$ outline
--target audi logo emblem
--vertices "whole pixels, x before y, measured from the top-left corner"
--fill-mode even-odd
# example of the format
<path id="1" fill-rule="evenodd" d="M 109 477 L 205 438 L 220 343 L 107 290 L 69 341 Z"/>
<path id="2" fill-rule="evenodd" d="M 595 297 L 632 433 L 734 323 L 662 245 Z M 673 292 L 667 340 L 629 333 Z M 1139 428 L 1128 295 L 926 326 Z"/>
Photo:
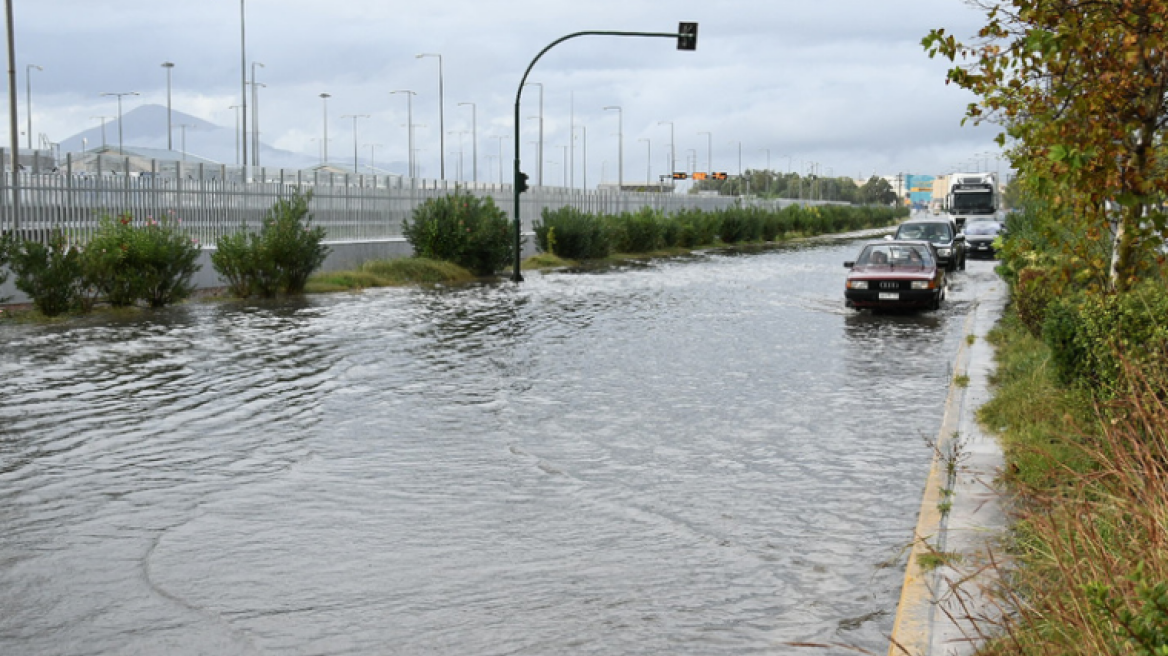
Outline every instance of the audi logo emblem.
<path id="1" fill-rule="evenodd" d="M 896 289 L 900 286 L 898 282 L 885 281 L 880 283 L 880 288 L 885 289 Z"/>

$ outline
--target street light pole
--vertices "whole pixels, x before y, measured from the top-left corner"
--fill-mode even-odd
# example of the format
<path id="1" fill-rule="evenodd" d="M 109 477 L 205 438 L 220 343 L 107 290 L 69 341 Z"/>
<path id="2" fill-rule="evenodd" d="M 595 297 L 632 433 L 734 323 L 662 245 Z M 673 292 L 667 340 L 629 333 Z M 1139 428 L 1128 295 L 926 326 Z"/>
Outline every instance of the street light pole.
<path id="1" fill-rule="evenodd" d="M 416 55 L 416 58 L 431 57 L 436 57 L 438 60 L 439 82 L 439 107 L 440 123 L 439 127 L 440 139 L 440 178 L 445 181 L 445 170 L 444 157 L 445 153 L 444 140 L 444 108 L 443 85 L 443 76 L 442 55 L 435 53 L 423 53 Z"/>
<path id="2" fill-rule="evenodd" d="M 498 145 L 499 184 L 503 185 L 503 139 L 510 139 L 510 135 L 494 135 L 490 138 L 495 138 L 499 140 Z"/>
<path id="3" fill-rule="evenodd" d="M 354 167 L 353 168 L 355 174 L 359 173 L 358 162 L 358 142 L 357 121 L 361 118 L 369 118 L 369 115 L 342 115 L 341 118 L 353 118 Z"/>
<path id="4" fill-rule="evenodd" d="M 187 157 L 186 158 L 187 152 L 185 142 L 186 128 L 189 127 L 193 128 L 197 126 L 190 124 L 180 124 L 181 140 L 182 157 L 182 161 L 186 161 Z"/>
<path id="5" fill-rule="evenodd" d="M 458 103 L 458 106 L 470 106 L 472 110 L 472 181 L 477 183 L 477 163 L 478 159 L 477 152 L 477 109 L 475 103 L 471 102 Z"/>
<path id="6" fill-rule="evenodd" d="M 674 122 L 660 121 L 659 120 L 658 125 L 663 125 L 668 124 L 670 127 L 670 132 L 671 136 L 670 141 L 670 168 L 669 173 L 671 178 L 676 166 L 674 131 Z"/>
<path id="7" fill-rule="evenodd" d="M 105 116 L 94 116 L 90 119 L 97 119 L 101 121 L 102 147 L 103 149 L 107 147 L 106 138 L 105 121 L 113 117 Z"/>
<path id="8" fill-rule="evenodd" d="M 119 153 L 122 154 L 123 150 L 122 108 L 122 97 L 128 95 L 141 95 L 137 92 L 133 91 L 131 92 L 102 92 L 100 96 L 116 96 L 118 104 L 118 123 L 119 145 Z"/>
<path id="9" fill-rule="evenodd" d="M 247 152 L 247 76 L 246 53 L 245 6 L 245 0 L 240 0 L 241 26 L 241 122 L 240 128 L 242 161 L 244 169 L 243 179 L 246 183 L 248 177 L 246 171 L 248 159 Z"/>
<path id="10" fill-rule="evenodd" d="M 240 105 L 233 105 L 228 108 L 235 110 L 235 120 L 236 124 L 235 129 L 235 148 L 236 166 L 240 166 L 240 135 L 239 131 L 240 125 Z"/>
<path id="11" fill-rule="evenodd" d="M 407 120 L 408 162 L 408 171 L 411 178 L 415 178 L 414 151 L 414 134 L 412 116 L 412 98 L 416 93 L 410 90 L 396 90 L 390 92 L 391 95 L 401 93 L 407 94 Z"/>
<path id="12" fill-rule="evenodd" d="M 171 84 L 171 72 L 175 64 L 171 62 L 167 61 L 160 65 L 166 69 L 167 87 L 167 120 L 168 138 L 167 147 L 168 151 L 173 151 L 172 134 L 172 107 Z"/>
<path id="13" fill-rule="evenodd" d="M 536 173 L 538 186 L 543 186 L 544 146 L 544 123 L 543 102 L 544 84 L 539 82 L 527 82 L 525 86 L 539 86 L 539 111 L 538 115 L 539 125 L 539 136 L 537 156 L 537 169 Z"/>
<path id="14" fill-rule="evenodd" d="M 30 64 L 26 66 L 26 92 L 27 114 L 27 123 L 28 145 L 29 150 L 33 150 L 32 133 L 32 120 L 31 97 L 31 69 L 35 68 L 43 73 L 43 69 L 40 65 Z"/>
<path id="15" fill-rule="evenodd" d="M 266 85 L 261 85 L 256 82 L 256 66 L 264 68 L 264 64 L 259 62 L 252 62 L 251 67 L 252 107 L 252 166 L 259 166 L 259 125 L 258 92 L 257 87 Z"/>
<path id="16" fill-rule="evenodd" d="M 617 110 L 618 116 L 618 189 L 623 189 L 623 109 L 619 106 L 605 106 L 603 110 Z"/>
<path id="17" fill-rule="evenodd" d="M 327 126 L 328 122 L 327 117 L 327 99 L 332 96 L 328 93 L 322 93 L 318 95 L 322 99 L 323 119 L 323 137 L 322 146 L 323 150 L 322 161 L 322 165 L 327 165 L 328 161 L 328 135 Z"/>

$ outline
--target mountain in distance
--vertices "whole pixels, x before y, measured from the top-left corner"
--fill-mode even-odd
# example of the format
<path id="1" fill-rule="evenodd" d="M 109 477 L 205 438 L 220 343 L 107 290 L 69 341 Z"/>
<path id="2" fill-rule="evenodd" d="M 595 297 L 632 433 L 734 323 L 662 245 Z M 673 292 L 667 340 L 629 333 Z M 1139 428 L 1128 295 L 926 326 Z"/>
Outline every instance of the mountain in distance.
<path id="1" fill-rule="evenodd" d="M 173 133 L 171 139 L 176 159 L 181 157 L 185 133 L 185 150 L 190 155 L 232 166 L 237 162 L 237 130 L 233 127 L 224 127 L 176 110 L 171 110 L 171 122 Z M 146 104 L 124 113 L 122 117 L 122 143 L 127 148 L 137 147 L 167 150 L 167 110 L 164 105 Z M 115 149 L 119 144 L 118 123 L 115 119 L 105 121 L 103 138 L 103 127 L 99 125 L 64 139 L 60 143 L 60 153 L 77 152 L 99 148 L 104 144 Z M 260 165 L 264 167 L 292 169 L 308 168 L 319 164 L 319 159 L 299 153 L 274 148 L 261 142 L 260 153 Z M 379 173 L 390 172 L 399 174 L 408 168 L 399 162 L 378 163 Z"/>

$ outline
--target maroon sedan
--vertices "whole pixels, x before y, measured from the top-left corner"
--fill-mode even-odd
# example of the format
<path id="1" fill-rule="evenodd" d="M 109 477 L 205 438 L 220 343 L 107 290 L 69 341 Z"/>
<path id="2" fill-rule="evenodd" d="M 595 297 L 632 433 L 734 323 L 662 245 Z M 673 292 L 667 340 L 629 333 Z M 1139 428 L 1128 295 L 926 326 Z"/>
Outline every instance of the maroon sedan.
<path id="1" fill-rule="evenodd" d="M 945 296 L 946 286 L 945 269 L 940 266 L 933 246 L 927 241 L 886 240 L 867 243 L 856 260 L 843 263 L 851 270 L 847 277 L 845 293 L 846 306 L 856 308 L 913 308 L 938 309 Z"/>

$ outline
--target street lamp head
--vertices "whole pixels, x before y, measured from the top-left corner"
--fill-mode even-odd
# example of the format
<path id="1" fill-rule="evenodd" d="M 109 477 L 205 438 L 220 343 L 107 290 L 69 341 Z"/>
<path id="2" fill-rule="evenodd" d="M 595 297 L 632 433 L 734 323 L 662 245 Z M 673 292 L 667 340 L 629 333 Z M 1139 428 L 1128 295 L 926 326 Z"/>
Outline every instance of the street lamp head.
<path id="1" fill-rule="evenodd" d="M 43 69 L 41 66 L 34 64 L 30 64 L 26 66 L 26 71 L 32 68 L 36 68 L 38 71 L 42 71 L 43 73 Z"/>
<path id="2" fill-rule="evenodd" d="M 327 93 L 322 93 L 318 95 L 323 99 L 327 99 L 327 98 L 331 97 L 331 94 Z"/>
<path id="3" fill-rule="evenodd" d="M 172 62 L 166 61 L 161 64 L 162 67 L 167 68 L 169 69 L 174 67 L 176 65 Z"/>

